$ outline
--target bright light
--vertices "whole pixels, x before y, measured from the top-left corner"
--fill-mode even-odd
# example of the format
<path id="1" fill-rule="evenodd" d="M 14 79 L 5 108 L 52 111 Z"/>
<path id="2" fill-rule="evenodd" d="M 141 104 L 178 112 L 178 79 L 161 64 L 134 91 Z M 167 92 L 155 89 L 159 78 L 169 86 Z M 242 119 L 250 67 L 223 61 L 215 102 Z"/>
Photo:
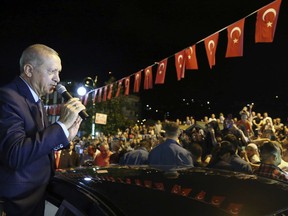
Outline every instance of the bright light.
<path id="1" fill-rule="evenodd" d="M 82 86 L 78 88 L 77 91 L 78 95 L 80 96 L 84 96 L 85 95 L 87 91 L 85 87 Z"/>
<path id="2" fill-rule="evenodd" d="M 92 179 L 93 178 L 85 177 L 84 180 L 87 181 L 91 181 Z"/>

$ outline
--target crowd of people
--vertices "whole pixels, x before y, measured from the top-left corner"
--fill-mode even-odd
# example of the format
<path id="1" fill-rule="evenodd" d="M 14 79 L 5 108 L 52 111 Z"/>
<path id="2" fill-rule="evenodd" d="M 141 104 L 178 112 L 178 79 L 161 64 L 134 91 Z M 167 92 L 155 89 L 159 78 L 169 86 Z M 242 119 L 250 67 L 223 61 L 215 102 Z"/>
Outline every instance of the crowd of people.
<path id="1" fill-rule="evenodd" d="M 148 165 L 168 170 L 180 167 L 192 167 L 196 166 L 230 170 L 269 177 L 287 182 L 288 140 L 288 129 L 287 122 L 282 123 L 280 118 L 271 118 L 267 113 L 256 113 L 252 110 L 252 106 L 241 109 L 238 120 L 229 113 L 225 118 L 225 114 L 206 116 L 198 122 L 192 117 L 187 117 L 182 123 L 179 118 L 175 121 L 158 121 L 153 125 L 136 125 L 121 129 L 115 134 L 105 134 L 101 133 L 94 139 L 77 136 L 82 119 L 78 114 L 86 108 L 78 98 L 71 98 L 65 102 L 61 108 L 60 117 L 55 123 L 49 124 L 41 98 L 54 92 L 60 80 L 60 73 L 62 69 L 61 58 L 55 50 L 43 44 L 35 44 L 26 48 L 22 53 L 19 61 L 20 73 L 13 81 L 0 88 L 0 214 L 2 209 L 7 216 L 25 216 L 44 215 L 46 189 L 56 169 L 74 168 L 80 166 L 109 166 L 114 164 L 129 165 Z"/>
<path id="2" fill-rule="evenodd" d="M 287 152 L 288 142 L 288 126 L 287 122 L 282 122 L 280 118 L 273 118 L 269 116 L 267 112 L 262 113 L 256 113 L 251 106 L 242 108 L 237 117 L 227 113 L 227 117 L 221 112 L 217 118 L 214 113 L 198 121 L 188 115 L 184 121 L 177 120 L 173 121 L 166 120 L 162 121 L 158 120 L 155 124 L 149 126 L 136 124 L 123 130 L 119 129 L 115 135 L 105 135 L 101 133 L 94 139 L 82 137 L 83 138 L 76 137 L 73 142 L 75 143 L 75 150 L 78 154 L 79 159 L 75 160 L 74 166 L 70 164 L 64 168 L 82 166 L 109 166 L 114 164 L 127 165 L 149 165 L 164 169 L 170 169 L 174 167 L 205 167 L 235 171 L 250 174 L 255 174 L 280 179 L 288 182 L 288 156 Z"/>

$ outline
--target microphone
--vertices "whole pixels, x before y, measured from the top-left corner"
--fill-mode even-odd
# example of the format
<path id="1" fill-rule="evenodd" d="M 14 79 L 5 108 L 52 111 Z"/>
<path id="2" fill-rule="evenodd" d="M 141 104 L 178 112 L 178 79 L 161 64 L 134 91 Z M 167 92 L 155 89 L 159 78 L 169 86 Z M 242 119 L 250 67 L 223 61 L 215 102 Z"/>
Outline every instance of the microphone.
<path id="1" fill-rule="evenodd" d="M 72 98 L 73 98 L 72 96 L 62 84 L 58 84 L 56 87 L 57 92 L 60 94 L 61 94 L 65 101 L 67 101 Z M 83 110 L 79 112 L 79 116 L 84 120 L 88 118 L 89 116 L 85 110 Z"/>

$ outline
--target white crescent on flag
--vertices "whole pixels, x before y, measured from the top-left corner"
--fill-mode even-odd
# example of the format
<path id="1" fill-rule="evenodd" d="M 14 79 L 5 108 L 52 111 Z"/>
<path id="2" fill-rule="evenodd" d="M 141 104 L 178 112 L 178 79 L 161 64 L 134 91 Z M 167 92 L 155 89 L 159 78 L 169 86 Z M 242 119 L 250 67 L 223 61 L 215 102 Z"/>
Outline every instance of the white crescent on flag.
<path id="1" fill-rule="evenodd" d="M 193 50 L 192 46 L 189 47 L 191 54 L 192 55 L 193 54 Z"/>
<path id="2" fill-rule="evenodd" d="M 274 18 L 275 18 L 277 13 L 275 9 L 274 8 L 270 8 L 268 9 L 264 12 L 262 16 L 262 19 L 265 23 L 265 18 L 268 13 L 273 13 L 274 14 Z"/>
<path id="3" fill-rule="evenodd" d="M 159 66 L 159 74 L 163 74 L 162 73 L 165 67 L 165 64 L 163 63 L 162 62 Z"/>
<path id="4" fill-rule="evenodd" d="M 210 55 L 212 55 L 212 50 L 214 49 L 215 45 L 215 44 L 214 40 L 210 40 L 208 43 L 208 48 L 210 52 Z"/>
<path id="5" fill-rule="evenodd" d="M 181 68 L 182 67 L 183 55 L 179 55 L 178 58 L 178 63 L 180 64 L 179 67 Z"/>
<path id="6" fill-rule="evenodd" d="M 239 27 L 235 27 L 231 30 L 230 34 L 230 38 L 233 39 L 233 33 L 236 31 L 240 32 L 239 33 L 239 37 L 240 37 L 242 32 L 240 28 Z"/>

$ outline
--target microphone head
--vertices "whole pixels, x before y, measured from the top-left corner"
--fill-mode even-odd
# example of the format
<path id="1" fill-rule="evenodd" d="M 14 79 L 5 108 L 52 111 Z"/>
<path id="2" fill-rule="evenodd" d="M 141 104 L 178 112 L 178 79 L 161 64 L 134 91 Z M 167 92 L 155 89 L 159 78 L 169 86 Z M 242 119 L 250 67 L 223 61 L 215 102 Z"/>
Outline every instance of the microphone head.
<path id="1" fill-rule="evenodd" d="M 65 88 L 66 87 L 61 84 L 57 84 L 56 89 L 56 90 L 59 94 L 63 94 L 62 93 L 67 91 L 67 89 Z"/>

